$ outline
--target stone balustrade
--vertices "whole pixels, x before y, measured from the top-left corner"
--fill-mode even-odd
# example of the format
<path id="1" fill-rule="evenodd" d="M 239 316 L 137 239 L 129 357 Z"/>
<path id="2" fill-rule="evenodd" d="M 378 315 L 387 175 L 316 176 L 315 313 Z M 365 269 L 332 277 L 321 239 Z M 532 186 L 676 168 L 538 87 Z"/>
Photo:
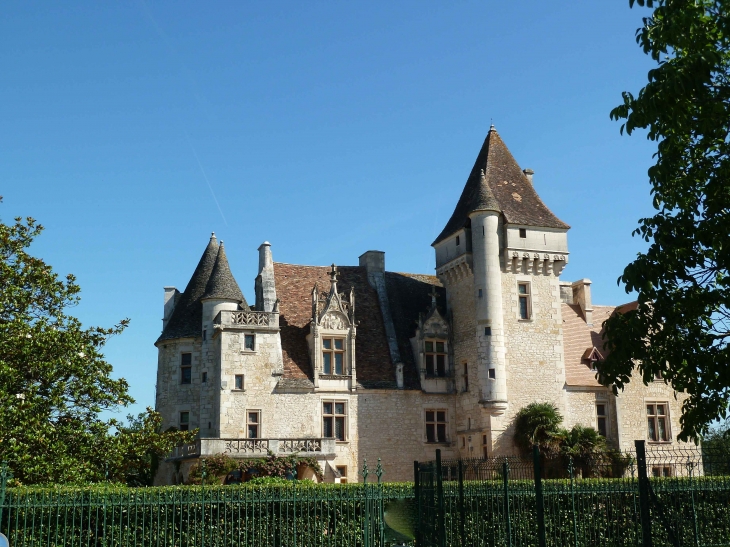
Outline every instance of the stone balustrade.
<path id="1" fill-rule="evenodd" d="M 279 314 L 274 312 L 252 311 L 242 311 L 222 310 L 216 317 L 214 321 L 215 325 L 225 329 L 228 328 L 251 328 L 255 329 L 268 328 L 279 329 Z"/>
<path id="2" fill-rule="evenodd" d="M 224 454 L 236 458 L 248 458 L 265 457 L 270 453 L 274 455 L 283 457 L 291 455 L 306 457 L 331 457 L 335 455 L 336 440 L 332 438 L 261 439 L 240 439 L 202 438 L 190 443 L 176 447 L 167 459 L 172 460 L 178 460 Z"/>

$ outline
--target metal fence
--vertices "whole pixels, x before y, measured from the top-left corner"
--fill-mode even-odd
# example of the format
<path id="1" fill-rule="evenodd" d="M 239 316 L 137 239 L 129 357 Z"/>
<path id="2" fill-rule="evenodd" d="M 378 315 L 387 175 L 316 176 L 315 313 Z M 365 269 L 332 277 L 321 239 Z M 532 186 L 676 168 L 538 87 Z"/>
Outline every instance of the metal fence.
<path id="1" fill-rule="evenodd" d="M 730 546 L 730 455 L 701 449 L 645 449 L 644 441 L 636 441 L 636 451 L 628 453 L 607 452 L 584 458 L 558 457 L 549 459 L 535 450 L 532 458 L 525 459 L 516 457 L 473 460 L 441 460 L 439 451 L 435 462 L 414 463 L 417 516 L 417 543 L 418 547 L 475 546 L 535 547 L 558 546 L 714 546 Z"/>
<path id="2" fill-rule="evenodd" d="M 0 531 L 6 534 L 13 547 L 54 547 L 58 546 L 99 547 L 231 547 L 235 546 L 256 547 L 380 547 L 389 543 L 384 524 L 384 504 L 390 500 L 412 498 L 412 488 L 409 484 L 391 485 L 381 484 L 378 466 L 377 482 L 364 470 L 364 483 L 320 485 L 297 480 L 285 485 L 234 486 L 211 485 L 167 487 L 129 488 L 106 485 L 90 488 L 0 488 Z"/>

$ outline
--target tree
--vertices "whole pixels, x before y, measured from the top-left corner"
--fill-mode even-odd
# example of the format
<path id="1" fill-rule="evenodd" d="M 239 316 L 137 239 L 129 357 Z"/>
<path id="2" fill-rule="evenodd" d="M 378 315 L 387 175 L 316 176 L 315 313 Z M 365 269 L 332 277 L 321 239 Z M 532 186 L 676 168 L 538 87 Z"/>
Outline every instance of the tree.
<path id="1" fill-rule="evenodd" d="M 543 453 L 550 455 L 557 453 L 559 446 L 560 425 L 563 419 L 556 406 L 552 403 L 541 403 L 533 402 L 519 410 L 514 420 L 515 427 L 514 440 L 519 450 L 526 456 L 532 453 L 532 446 L 537 445 Z"/>
<path id="2" fill-rule="evenodd" d="M 45 262 L 28 254 L 26 250 L 43 229 L 33 218 L 16 218 L 13 225 L 0 224 L 0 459 L 8 461 L 15 479 L 22 483 L 60 483 L 98 481 L 110 477 L 117 480 L 125 480 L 130 464 L 127 457 L 171 448 L 171 444 L 190 437 L 190 433 L 180 434 L 152 434 L 150 429 L 159 424 L 159 417 L 150 412 L 129 427 L 114 419 L 101 419 L 100 414 L 132 403 L 126 380 L 111 378 L 112 367 L 100 352 L 110 336 L 121 333 L 128 323 L 125 319 L 112 328 L 92 327 L 84 328 L 79 320 L 67 314 L 66 309 L 78 304 L 80 290 L 72 274 L 61 280 Z"/>
<path id="3" fill-rule="evenodd" d="M 601 436 L 596 429 L 575 424 L 570 430 L 562 429 L 557 436 L 559 440 L 561 454 L 572 458 L 576 468 L 584 476 L 595 474 L 605 465 L 608 458 L 608 452 L 605 438 Z"/>
<path id="4" fill-rule="evenodd" d="M 648 83 L 636 96 L 624 91 L 622 104 L 611 112 L 611 119 L 625 121 L 620 129 L 630 135 L 637 129 L 646 130 L 648 138 L 657 143 L 656 162 L 648 172 L 656 215 L 641 220 L 636 232 L 650 247 L 626 267 L 619 281 L 625 284 L 626 292 L 638 292 L 636 309 L 612 315 L 605 324 L 608 354 L 600 369 L 600 379 L 617 393 L 635 376 L 648 383 L 658 374 L 678 392 L 687 392 L 682 408 L 680 440 L 699 439 L 711 421 L 726 414 L 730 393 L 730 271 L 730 137 L 730 17 L 728 0 L 629 0 L 654 9 L 637 32 L 637 43 L 658 65 L 648 73 Z"/>

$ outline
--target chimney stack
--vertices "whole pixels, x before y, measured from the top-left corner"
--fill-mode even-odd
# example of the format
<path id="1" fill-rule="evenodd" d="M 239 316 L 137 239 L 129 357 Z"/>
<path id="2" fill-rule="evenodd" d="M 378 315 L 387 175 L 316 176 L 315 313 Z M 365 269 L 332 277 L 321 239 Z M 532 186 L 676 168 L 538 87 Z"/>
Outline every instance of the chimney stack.
<path id="1" fill-rule="evenodd" d="M 580 307 L 587 325 L 592 326 L 592 310 L 593 312 L 591 296 L 591 280 L 585 278 L 572 283 L 573 298 L 573 302 L 578 304 Z"/>
<path id="2" fill-rule="evenodd" d="M 532 169 L 528 168 L 523 170 L 523 172 L 525 176 L 532 185 L 533 183 L 533 178 L 534 172 Z"/>
<path id="3" fill-rule="evenodd" d="M 384 257 L 385 253 L 380 251 L 371 250 L 364 253 L 359 257 L 359 266 L 366 268 L 368 275 L 376 273 L 385 273 L 385 259 Z"/>
<path id="4" fill-rule="evenodd" d="M 258 311 L 273 312 L 277 299 L 274 274 L 273 260 L 270 242 L 266 241 L 258 247 L 259 255 L 259 272 L 255 282 L 255 309 Z"/>
<path id="5" fill-rule="evenodd" d="M 180 292 L 174 287 L 170 286 L 166 286 L 164 289 L 164 301 L 163 324 L 163 331 L 171 317 L 178 299 Z"/>

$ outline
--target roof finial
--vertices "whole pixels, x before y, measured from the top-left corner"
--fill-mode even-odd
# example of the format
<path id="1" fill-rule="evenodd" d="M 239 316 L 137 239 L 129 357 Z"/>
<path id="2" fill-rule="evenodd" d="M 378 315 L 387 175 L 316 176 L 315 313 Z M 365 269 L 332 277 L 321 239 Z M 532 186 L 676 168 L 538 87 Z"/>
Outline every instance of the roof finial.
<path id="1" fill-rule="evenodd" d="M 490 132 L 495 130 L 495 127 L 493 123 L 493 119 L 491 117 L 490 120 Z"/>
<path id="2" fill-rule="evenodd" d="M 329 275 L 330 275 L 331 279 L 332 282 L 336 282 L 338 273 L 337 272 L 337 268 L 335 264 L 333 263 L 331 266 L 331 271 Z"/>
<path id="3" fill-rule="evenodd" d="M 432 305 L 432 306 L 436 306 L 436 304 L 437 294 L 435 285 L 432 285 L 431 297 Z"/>
<path id="4" fill-rule="evenodd" d="M 216 239 L 216 237 L 215 232 L 211 232 L 211 239 Z"/>

